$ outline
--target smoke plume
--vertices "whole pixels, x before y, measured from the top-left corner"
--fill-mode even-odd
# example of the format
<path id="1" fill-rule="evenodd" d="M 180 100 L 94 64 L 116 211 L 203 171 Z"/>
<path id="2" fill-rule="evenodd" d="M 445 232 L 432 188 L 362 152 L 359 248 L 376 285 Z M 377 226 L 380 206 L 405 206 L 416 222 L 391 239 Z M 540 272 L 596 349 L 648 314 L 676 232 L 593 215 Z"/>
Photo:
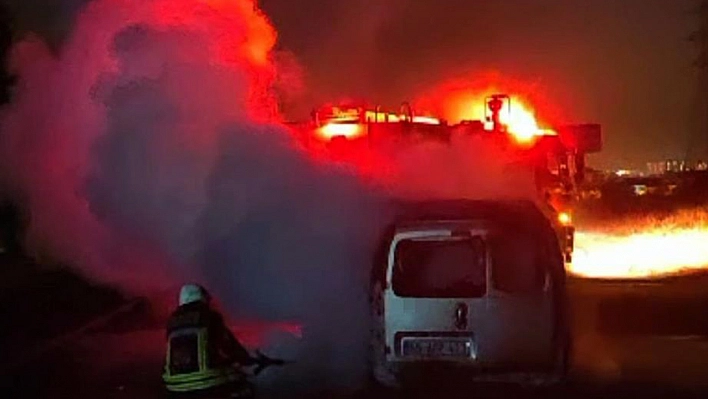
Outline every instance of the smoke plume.
<path id="1" fill-rule="evenodd" d="M 481 197 L 526 195 L 531 187 L 516 178 L 504 183 L 495 177 L 504 172 L 493 165 L 495 157 L 468 145 L 419 147 L 406 151 L 370 154 L 381 162 L 382 169 L 365 169 L 363 163 L 322 162 L 297 148 L 289 131 L 279 124 L 274 90 L 283 74 L 271 59 L 277 34 L 252 0 L 96 0 L 83 8 L 64 46 L 54 55 L 40 39 L 31 36 L 14 48 L 13 67 L 20 78 L 14 103 L 3 111 L 0 156 L 3 184 L 21 194 L 32 215 L 27 245 L 39 254 L 49 254 L 93 278 L 117 284 L 133 292 L 160 289 L 189 280 L 204 282 L 233 316 L 302 323 L 305 337 L 298 348 L 276 348 L 299 362 L 282 373 L 282 380 L 319 386 L 356 384 L 363 377 L 367 312 L 366 280 L 377 237 L 390 215 L 382 194 L 385 190 L 408 197 Z"/>
<path id="2" fill-rule="evenodd" d="M 376 198 L 361 187 L 355 175 L 310 161 L 304 152 L 297 151 L 287 130 L 278 125 L 272 89 L 277 70 L 269 55 L 276 33 L 251 1 L 143 1 L 103 0 L 91 3 L 80 15 L 67 43 L 55 57 L 39 39 L 29 38 L 14 49 L 13 66 L 20 76 L 16 100 L 3 114 L 2 155 L 5 184 L 22 193 L 32 214 L 28 246 L 74 266 L 91 277 L 119 284 L 130 290 L 165 288 L 176 282 L 193 280 L 205 283 L 233 315 L 270 320 L 292 320 L 304 324 L 303 356 L 290 374 L 301 380 L 305 369 L 323 385 L 328 381 L 342 384 L 362 374 L 365 301 L 366 268 L 357 267 L 368 262 L 375 232 L 359 221 L 377 220 Z"/>

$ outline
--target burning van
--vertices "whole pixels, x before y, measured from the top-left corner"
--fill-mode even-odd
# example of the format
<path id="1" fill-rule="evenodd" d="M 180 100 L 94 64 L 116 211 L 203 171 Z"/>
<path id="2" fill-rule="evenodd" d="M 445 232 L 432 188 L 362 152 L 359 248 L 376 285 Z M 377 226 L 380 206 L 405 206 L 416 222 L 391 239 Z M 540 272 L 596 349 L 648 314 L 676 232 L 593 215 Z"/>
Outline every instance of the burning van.
<path id="1" fill-rule="evenodd" d="M 551 224 L 534 203 L 525 201 L 435 201 L 431 202 L 401 204 L 399 218 L 389 229 L 377 254 L 372 275 L 371 306 L 372 313 L 371 370 L 375 381 L 386 386 L 397 386 L 422 372 L 439 371 L 448 376 L 461 375 L 467 380 L 488 380 L 505 382 L 542 383 L 556 381 L 565 375 L 570 347 L 569 322 L 566 313 L 565 273 L 562 250 Z"/>

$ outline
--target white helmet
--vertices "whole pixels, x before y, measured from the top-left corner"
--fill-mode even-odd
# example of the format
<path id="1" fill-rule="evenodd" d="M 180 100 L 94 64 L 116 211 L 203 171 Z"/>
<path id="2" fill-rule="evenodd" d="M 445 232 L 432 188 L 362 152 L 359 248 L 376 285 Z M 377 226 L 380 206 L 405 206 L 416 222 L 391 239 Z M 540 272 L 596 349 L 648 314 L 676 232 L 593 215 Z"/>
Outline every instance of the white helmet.
<path id="1" fill-rule="evenodd" d="M 181 289 L 179 297 L 179 304 L 180 306 L 191 303 L 200 302 L 209 303 L 209 295 L 205 289 L 201 286 L 197 284 L 185 284 Z"/>

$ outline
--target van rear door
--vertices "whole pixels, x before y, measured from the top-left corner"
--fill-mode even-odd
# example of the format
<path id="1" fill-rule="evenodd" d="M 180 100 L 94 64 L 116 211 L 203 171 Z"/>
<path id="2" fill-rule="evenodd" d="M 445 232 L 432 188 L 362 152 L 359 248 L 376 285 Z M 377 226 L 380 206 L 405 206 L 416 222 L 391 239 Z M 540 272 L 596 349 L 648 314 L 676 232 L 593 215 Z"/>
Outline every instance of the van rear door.
<path id="1" fill-rule="evenodd" d="M 440 360 L 495 366 L 499 365 L 518 366 L 546 365 L 550 359 L 553 328 L 552 301 L 547 284 L 548 275 L 537 255 L 538 250 L 535 238 L 525 232 L 519 237 L 500 235 L 477 224 L 454 224 L 443 227 L 397 231 L 391 243 L 388 260 L 387 285 L 384 295 L 385 340 L 389 351 L 386 358 L 397 361 Z"/>
<path id="2" fill-rule="evenodd" d="M 385 317 L 387 345 L 392 349 L 391 356 L 403 360 L 437 360 L 474 361 L 478 356 L 473 324 L 483 319 L 484 306 L 483 299 L 487 292 L 489 262 L 484 231 L 479 229 L 448 229 L 408 231 L 396 234 L 391 246 L 387 279 L 390 283 L 385 293 Z"/>

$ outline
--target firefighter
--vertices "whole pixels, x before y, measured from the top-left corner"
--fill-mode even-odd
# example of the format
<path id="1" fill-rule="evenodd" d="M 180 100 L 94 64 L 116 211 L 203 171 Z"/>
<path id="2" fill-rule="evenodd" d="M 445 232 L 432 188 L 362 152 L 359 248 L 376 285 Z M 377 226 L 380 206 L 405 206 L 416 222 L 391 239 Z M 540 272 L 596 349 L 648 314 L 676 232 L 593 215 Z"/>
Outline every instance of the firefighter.
<path id="1" fill-rule="evenodd" d="M 166 361 L 163 378 L 167 390 L 175 396 L 180 397 L 187 396 L 191 397 L 214 396 L 249 397 L 252 393 L 252 389 L 244 371 L 246 367 L 259 364 L 259 360 L 251 356 L 226 326 L 222 316 L 212 308 L 209 293 L 198 284 L 187 284 L 182 287 L 179 296 L 179 306 L 170 317 L 167 327 L 167 344 Z"/>

